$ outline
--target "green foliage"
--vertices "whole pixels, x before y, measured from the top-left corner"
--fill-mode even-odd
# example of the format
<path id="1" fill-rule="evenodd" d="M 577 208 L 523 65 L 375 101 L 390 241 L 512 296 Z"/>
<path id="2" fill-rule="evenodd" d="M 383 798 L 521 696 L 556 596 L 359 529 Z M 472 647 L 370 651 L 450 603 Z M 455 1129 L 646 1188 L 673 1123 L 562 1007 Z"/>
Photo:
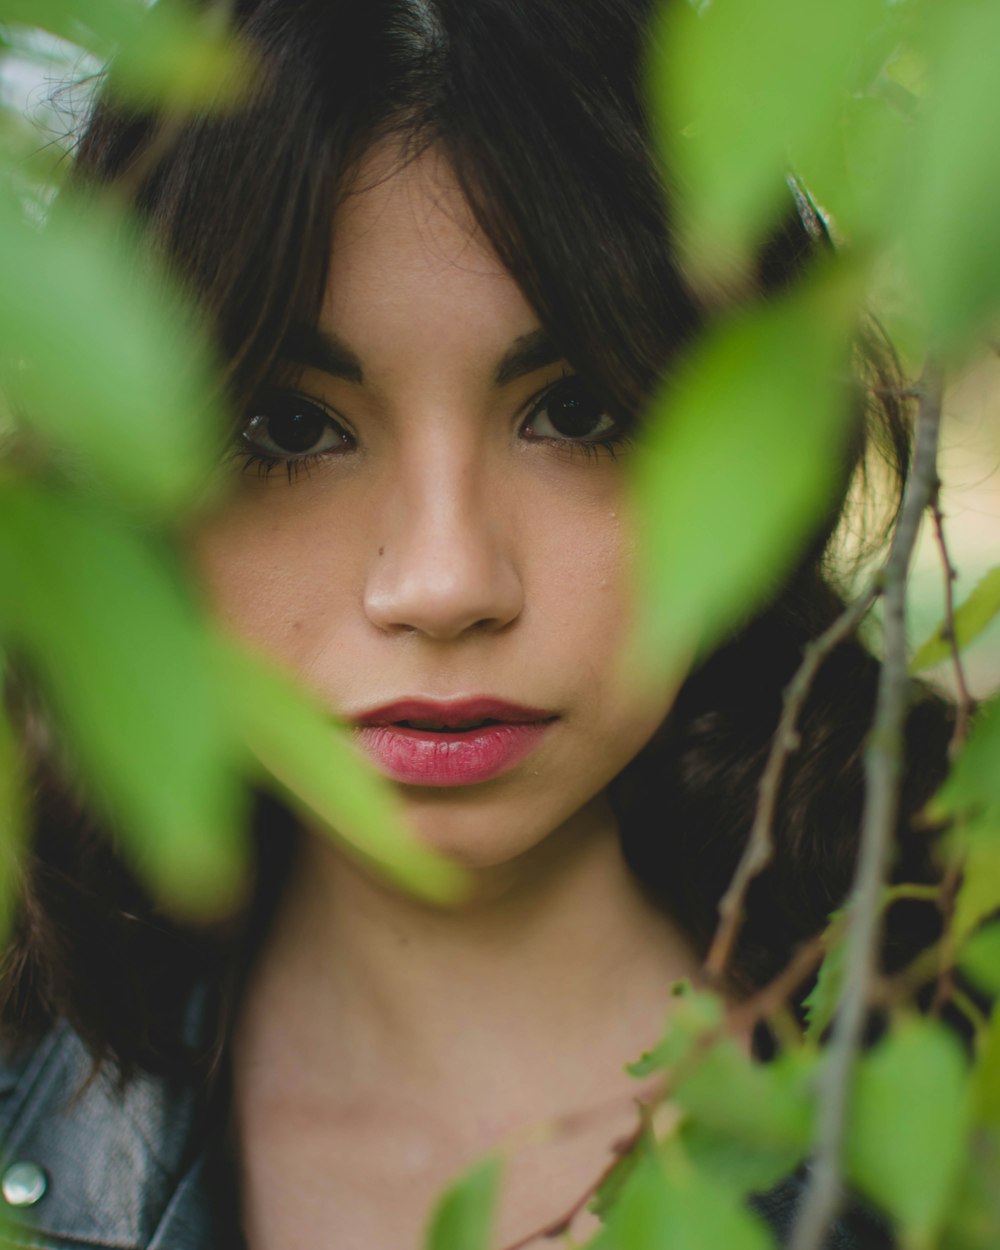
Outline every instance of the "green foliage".
<path id="1" fill-rule="evenodd" d="M 848 392 L 835 382 L 846 375 L 858 291 L 850 271 L 823 275 L 786 297 L 743 313 L 705 337 L 666 385 L 653 410 L 652 424 L 634 482 L 644 565 L 643 667 L 682 668 L 696 648 L 711 644 L 768 595 L 799 553 L 806 537 L 827 508 L 848 433 Z"/>
<path id="2" fill-rule="evenodd" d="M 1000 922 L 987 925 L 973 933 L 964 944 L 960 953 L 959 964 L 961 970 L 978 988 L 992 997 L 1000 996 Z"/>
<path id="3" fill-rule="evenodd" d="M 791 1051 L 766 1064 L 753 1061 L 733 1039 L 724 1039 L 710 1049 L 688 1075 L 678 1082 L 672 1098 L 698 1132 L 693 1136 L 704 1167 L 711 1159 L 727 1171 L 734 1182 L 749 1191 L 772 1183 L 795 1170 L 808 1151 L 813 1136 L 812 1086 L 815 1078 L 817 1059 L 814 1051 Z M 733 1160 L 742 1154 L 750 1171 L 733 1173 Z"/>
<path id="4" fill-rule="evenodd" d="M 1000 88 L 993 53 L 1000 39 L 1000 7 L 988 0 L 955 0 L 945 9 L 931 3 L 918 6 L 918 46 L 927 62 L 927 93 L 912 134 L 914 166 L 908 182 L 899 232 L 901 248 L 927 323 L 929 339 L 936 349 L 963 354 L 996 315 L 1000 305 L 1000 139 L 993 128 L 978 125 L 979 119 L 996 116 L 1000 105 Z"/>
<path id="5" fill-rule="evenodd" d="M 964 862 L 963 880 L 957 896 L 953 928 L 954 941 L 960 942 L 984 919 L 1000 907 L 1000 771 L 996 763 L 1000 756 L 1000 700 L 994 700 L 982 708 L 963 751 L 944 785 L 929 805 L 928 812 L 932 819 L 955 822 L 952 854 Z"/>
<path id="6" fill-rule="evenodd" d="M 706 1250 L 773 1250 L 774 1243 L 768 1231 L 735 1195 L 714 1184 L 693 1167 L 676 1142 L 670 1142 L 662 1156 L 653 1151 L 645 1152 L 623 1185 L 603 1230 L 588 1243 L 587 1250 Z"/>
<path id="7" fill-rule="evenodd" d="M 244 95 L 254 65 L 246 53 L 227 33 L 222 5 L 200 14 L 189 0 L 161 0 L 151 5 L 142 0 L 4 0 L 0 5 L 0 23 L 46 31 L 91 53 L 101 63 L 110 62 L 109 87 L 119 98 L 139 107 L 165 106 L 173 112 L 234 104 Z"/>
<path id="8" fill-rule="evenodd" d="M 109 201 L 89 203 L 65 191 L 42 227 L 21 219 L 15 204 L 0 194 L 0 234 L 6 279 L 0 288 L 0 382 L 26 433 L 44 441 L 68 477 L 88 479 L 136 510 L 168 518 L 205 488 L 206 472 L 216 455 L 223 424 L 212 396 L 212 372 L 203 343 L 167 282 L 142 259 L 128 223 Z"/>
<path id="9" fill-rule="evenodd" d="M 651 92 L 659 107 L 667 156 L 677 185 L 683 188 L 682 221 L 693 262 L 699 271 L 717 272 L 721 261 L 743 263 L 787 204 L 786 180 L 792 164 L 807 159 L 815 147 L 826 142 L 843 98 L 873 61 L 876 65 L 889 51 L 885 8 L 868 0 L 843 0 L 836 5 L 792 4 L 785 0 L 757 0 L 752 4 L 723 0 L 713 3 L 664 5 L 664 23 L 650 77 Z"/>
<path id="10" fill-rule="evenodd" d="M 683 1062 L 719 1034 L 724 1024 L 724 1011 L 722 1001 L 715 994 L 694 991 L 688 981 L 678 981 L 672 988 L 672 999 L 667 1017 L 664 1034 L 655 1047 L 627 1066 L 629 1075 L 640 1079 L 659 1071 L 670 1069 Z"/>
<path id="11" fill-rule="evenodd" d="M 488 1250 L 497 1201 L 502 1166 L 497 1158 L 489 1157 L 480 1162 L 451 1186 L 441 1197 L 432 1215 L 425 1243 L 425 1250 Z"/>
<path id="12" fill-rule="evenodd" d="M 848 1172 L 853 1182 L 898 1221 L 905 1247 L 921 1250 L 935 1245 L 962 1167 L 970 1113 L 966 1063 L 958 1040 L 942 1025 L 931 1020 L 904 1020 L 861 1061 L 850 1111 L 851 1129 L 847 1151 Z"/>
<path id="13" fill-rule="evenodd" d="M 834 913 L 824 934 L 824 957 L 814 985 L 804 1000 L 807 1038 L 818 1041 L 833 1019 L 842 990 L 846 955 L 843 937 L 843 912 Z"/>
<path id="14" fill-rule="evenodd" d="M 954 639 L 960 649 L 964 649 L 987 629 L 1000 612 L 1000 567 L 990 570 L 982 577 L 964 601 L 954 611 Z M 946 634 L 946 623 L 942 622 L 931 636 L 918 648 L 911 661 L 911 672 L 917 673 L 948 660 L 952 654 L 952 646 Z"/>
<path id="15" fill-rule="evenodd" d="M 213 678 L 212 657 L 194 610 L 151 536 L 112 519 L 100 505 L 68 490 L 11 481 L 0 494 L 0 580 L 6 591 L 0 607 L 0 634 L 37 676 L 98 804 L 128 842 L 139 868 L 174 902 L 200 910 L 228 902 L 239 883 L 241 806 L 234 776 L 234 754 Z"/>

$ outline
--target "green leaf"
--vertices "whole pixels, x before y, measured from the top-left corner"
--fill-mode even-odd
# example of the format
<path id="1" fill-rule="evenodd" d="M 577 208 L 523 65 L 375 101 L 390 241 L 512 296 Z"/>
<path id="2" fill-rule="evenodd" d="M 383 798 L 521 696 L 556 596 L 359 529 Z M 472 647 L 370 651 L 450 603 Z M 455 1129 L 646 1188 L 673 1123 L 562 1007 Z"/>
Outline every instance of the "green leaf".
<path id="1" fill-rule="evenodd" d="M 189 0 L 159 0 L 154 4 L 133 0 L 1 0 L 0 21 L 45 30 L 88 51 L 101 62 L 110 61 L 110 87 L 119 98 L 137 107 L 166 106 L 173 112 L 232 104 L 245 94 L 253 67 L 245 49 L 229 37 L 223 19 L 224 8 L 207 6 L 201 13 Z"/>
<path id="2" fill-rule="evenodd" d="M 0 493 L 0 639 L 36 672 L 57 716 L 57 725 L 86 781 L 93 806 L 111 821 L 139 872 L 169 903 L 192 912 L 212 912 L 231 903 L 241 884 L 243 803 L 235 769 L 239 753 L 229 733 L 211 657 L 197 614 L 152 537 L 136 531 L 96 504 L 57 490 L 7 482 Z"/>
<path id="3" fill-rule="evenodd" d="M 729 1187 L 714 1182 L 697 1172 L 676 1148 L 667 1169 L 652 1153 L 641 1158 L 623 1186 L 617 1202 L 610 1209 L 605 1227 L 588 1245 L 588 1250 L 719 1250 L 773 1250 L 774 1243 L 768 1230 L 758 1218 L 744 1207 Z"/>
<path id="4" fill-rule="evenodd" d="M 831 1022 L 836 1011 L 842 989 L 846 955 L 846 945 L 844 939 L 843 911 L 837 911 L 832 914 L 823 939 L 825 955 L 819 969 L 815 985 L 803 1001 L 806 1019 L 806 1034 L 809 1039 L 818 1041 Z"/>
<path id="5" fill-rule="evenodd" d="M 792 0 L 755 0 L 752 4 L 723 0 L 709 4 L 680 3 L 662 6 L 663 18 L 650 67 L 650 90 L 682 216 L 681 223 L 697 266 L 712 273 L 727 258 L 746 257 L 790 201 L 785 179 L 795 156 L 808 156 L 814 144 L 824 142 L 842 104 L 872 64 L 878 65 L 891 48 L 894 36 L 890 9 L 871 0 L 847 0 L 824 6 Z"/>
<path id="6" fill-rule="evenodd" d="M 232 644 L 219 648 L 218 669 L 225 677 L 233 718 L 251 753 L 301 813 L 337 838 L 347 850 L 405 888 L 428 899 L 446 902 L 460 899 L 467 884 L 465 875 L 451 860 L 421 844 L 407 829 L 392 789 L 351 742 L 346 727 L 334 722 L 326 708 L 277 666 Z"/>
<path id="7" fill-rule="evenodd" d="M 706 338 L 666 384 L 650 416 L 651 425 L 637 458 L 634 490 L 639 519 L 642 614 L 639 641 L 641 671 L 681 671 L 697 648 L 712 644 L 777 588 L 830 503 L 851 423 L 846 384 L 850 342 L 858 290 L 852 276 L 840 273 L 806 284 L 790 296 L 745 313 Z"/>
<path id="8" fill-rule="evenodd" d="M 952 927 L 952 938 L 957 943 L 961 943 L 982 921 L 991 917 L 1000 909 L 1000 811 L 969 821 L 962 830 L 962 841 L 965 847 L 962 878 L 956 898 Z"/>
<path id="9" fill-rule="evenodd" d="M 968 1069 L 959 1042 L 941 1023 L 924 1019 L 903 1021 L 860 1062 L 851 1102 L 846 1161 L 849 1177 L 860 1190 L 887 1211 L 900 1224 L 905 1244 L 917 1250 L 931 1247 L 943 1221 L 962 1166 L 970 1122 Z"/>
<path id="10" fill-rule="evenodd" d="M 994 699 L 979 710 L 968 739 L 944 784 L 927 806 L 927 815 L 933 821 L 952 821 L 956 827 L 954 853 L 964 859 L 964 873 L 957 897 L 952 933 L 958 944 L 984 919 L 1000 908 L 1000 755 L 1000 700 Z"/>
<path id="11" fill-rule="evenodd" d="M 208 11 L 200 17 L 193 5 L 179 0 L 160 0 L 118 49 L 110 68 L 109 85 L 112 92 L 134 106 L 166 106 L 172 113 L 228 107 L 243 101 L 258 70 L 246 48 L 232 38 L 221 21 L 207 21 Z"/>
<path id="12" fill-rule="evenodd" d="M 943 785 L 927 806 L 927 815 L 934 821 L 954 820 L 977 815 L 995 809 L 1000 810 L 1000 722 L 1000 699 L 994 698 L 979 707 L 969 736 Z"/>
<path id="13" fill-rule="evenodd" d="M 790 1173 L 803 1161 L 811 1145 L 814 1110 L 814 1083 L 819 1056 L 812 1049 L 785 1053 L 766 1065 L 755 1061 L 729 1038 L 715 1045 L 677 1085 L 673 1101 L 686 1113 L 680 1136 L 691 1160 L 700 1171 L 744 1194 L 765 1190 Z"/>
<path id="14" fill-rule="evenodd" d="M 671 1068 L 685 1060 L 712 1035 L 720 1031 L 724 1022 L 724 1003 L 718 995 L 705 991 L 694 991 L 688 981 L 678 981 L 672 988 L 672 998 L 668 1011 L 663 1036 L 651 1050 L 643 1053 L 638 1060 L 626 1065 L 626 1071 L 635 1078 L 642 1079 L 658 1071 Z"/>
<path id="15" fill-rule="evenodd" d="M 815 1078 L 816 1058 L 814 1053 L 803 1051 L 784 1054 L 767 1064 L 756 1062 L 731 1039 L 726 1038 L 715 1044 L 677 1085 L 672 1098 L 689 1118 L 718 1134 L 744 1142 L 748 1149 L 788 1148 L 804 1155 L 811 1141 L 813 1117 L 812 1083 Z"/>
<path id="16" fill-rule="evenodd" d="M 496 1157 L 488 1157 L 480 1162 L 444 1193 L 433 1212 L 424 1245 L 426 1250 L 489 1250 L 501 1175 L 501 1163 Z"/>
<path id="17" fill-rule="evenodd" d="M 678 1131 L 678 1140 L 698 1171 L 741 1196 L 767 1192 L 781 1180 L 794 1172 L 804 1157 L 804 1151 L 798 1146 L 769 1146 L 731 1137 L 697 1122 L 685 1122 Z"/>
<path id="18" fill-rule="evenodd" d="M 972 1079 L 972 1115 L 977 1124 L 987 1125 L 995 1129 L 1000 1129 L 1000 1007 L 994 1007 L 988 1027 L 979 1039 Z"/>
<path id="19" fill-rule="evenodd" d="M 1000 613 L 1000 567 L 995 567 L 985 574 L 954 613 L 954 634 L 959 648 L 963 649 L 983 633 Z M 950 659 L 952 654 L 951 646 L 945 637 L 946 623 L 942 622 L 931 636 L 921 646 L 911 660 L 910 671 L 916 673 Z"/>
<path id="20" fill-rule="evenodd" d="M 993 923 L 973 932 L 961 948 L 958 961 L 961 970 L 977 988 L 994 997 L 1000 995 L 1000 923 Z M 996 869 L 1000 878 L 1000 863 Z M 998 906 L 1000 906 L 1000 892 L 998 892 Z"/>
<path id="21" fill-rule="evenodd" d="M 1000 310 L 1000 130 L 983 122 L 1000 112 L 1000 79 L 996 74 L 995 50 L 1000 44 L 1000 7 L 988 0 L 952 0 L 947 6 L 923 5 L 927 17 L 924 44 L 928 63 L 927 88 L 918 125 L 913 134 L 914 172 L 899 223 L 899 232 L 911 276 L 927 317 L 936 352 L 960 348 Z"/>
<path id="22" fill-rule="evenodd" d="M 65 194 L 42 229 L 15 218 L 9 204 L 0 196 L 0 262 L 5 276 L 0 290 L 0 384 L 19 407 L 32 432 L 57 448 L 66 474 L 91 476 L 138 510 L 154 515 L 172 515 L 204 489 L 208 468 L 217 458 L 222 427 L 213 403 L 213 381 L 203 337 L 162 276 L 156 275 L 120 216 L 108 208 Z"/>

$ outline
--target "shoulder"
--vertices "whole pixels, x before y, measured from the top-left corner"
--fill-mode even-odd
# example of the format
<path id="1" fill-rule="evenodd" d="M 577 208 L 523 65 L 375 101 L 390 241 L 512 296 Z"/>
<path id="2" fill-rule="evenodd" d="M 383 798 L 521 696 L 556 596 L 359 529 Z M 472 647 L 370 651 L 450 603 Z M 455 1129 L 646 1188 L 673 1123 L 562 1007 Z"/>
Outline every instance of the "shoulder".
<path id="1" fill-rule="evenodd" d="M 105 1070 L 94 1073 L 90 1053 L 70 1026 L 61 1021 L 26 1055 L 0 1056 L 0 1206 L 14 1225 L 14 1243 L 42 1250 L 215 1250 L 219 1243 L 210 1226 L 215 1214 L 208 1177 L 210 1133 L 200 1089 L 193 1084 L 141 1073 L 124 1083 Z"/>

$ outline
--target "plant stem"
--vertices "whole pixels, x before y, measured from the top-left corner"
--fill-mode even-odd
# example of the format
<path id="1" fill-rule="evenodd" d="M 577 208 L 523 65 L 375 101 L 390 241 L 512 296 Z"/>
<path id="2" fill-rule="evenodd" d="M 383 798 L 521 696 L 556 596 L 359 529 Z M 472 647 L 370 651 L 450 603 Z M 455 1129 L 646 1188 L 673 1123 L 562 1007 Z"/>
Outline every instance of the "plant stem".
<path id="1" fill-rule="evenodd" d="M 873 725 L 865 755 L 865 795 L 858 860 L 846 917 L 846 973 L 818 1090 L 817 1137 L 811 1172 L 793 1232 L 789 1250 L 819 1250 L 840 1205 L 843 1147 L 852 1080 L 863 1037 L 866 1016 L 878 971 L 883 891 L 890 864 L 898 815 L 909 682 L 906 656 L 905 601 L 908 571 L 923 514 L 932 501 L 937 481 L 937 460 L 942 400 L 942 379 L 937 369 L 929 363 L 921 381 L 914 459 L 900 516 L 883 576 L 885 604 L 885 656 L 880 674 Z"/>

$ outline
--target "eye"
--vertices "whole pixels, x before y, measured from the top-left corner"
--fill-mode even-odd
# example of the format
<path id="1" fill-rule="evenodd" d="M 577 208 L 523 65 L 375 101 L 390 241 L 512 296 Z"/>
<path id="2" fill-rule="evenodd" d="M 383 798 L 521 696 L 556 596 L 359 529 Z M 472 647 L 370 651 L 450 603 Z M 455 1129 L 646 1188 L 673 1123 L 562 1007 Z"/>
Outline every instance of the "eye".
<path id="1" fill-rule="evenodd" d="M 242 451 L 265 460 L 292 461 L 349 450 L 353 445 L 352 439 L 333 419 L 327 411 L 314 402 L 293 392 L 279 392 L 266 397 L 254 406 L 241 431 Z"/>
<path id="2" fill-rule="evenodd" d="M 589 443 L 601 443 L 615 440 L 620 433 L 618 424 L 578 375 L 571 375 L 551 386 L 535 404 L 522 430 L 527 436 L 543 439 Z"/>

